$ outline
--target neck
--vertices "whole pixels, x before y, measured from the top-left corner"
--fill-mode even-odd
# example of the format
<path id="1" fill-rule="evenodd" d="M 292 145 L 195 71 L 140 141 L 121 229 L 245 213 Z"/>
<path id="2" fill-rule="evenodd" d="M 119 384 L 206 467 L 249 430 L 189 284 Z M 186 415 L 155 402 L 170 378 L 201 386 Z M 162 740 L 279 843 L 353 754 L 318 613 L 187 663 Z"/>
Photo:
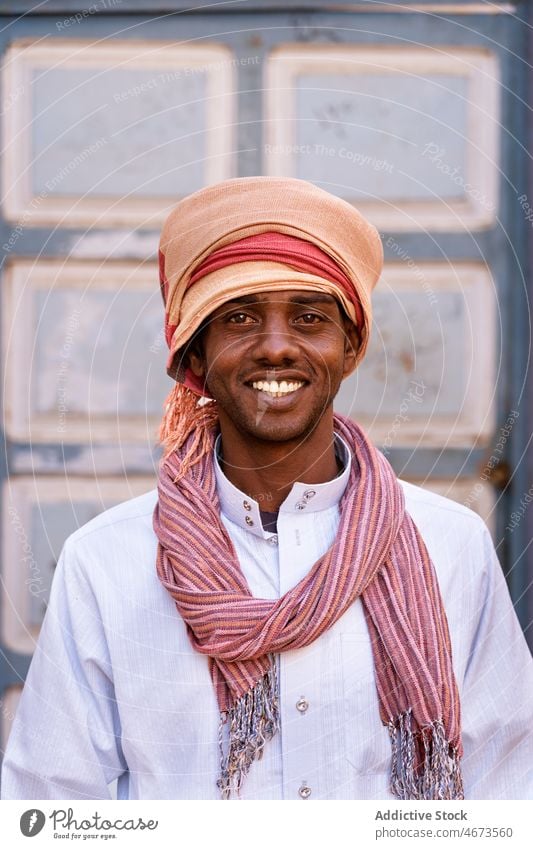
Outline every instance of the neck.
<path id="1" fill-rule="evenodd" d="M 260 504 L 267 503 L 270 511 L 276 511 L 288 495 L 294 483 L 317 484 L 326 482 L 335 478 L 339 470 L 335 452 L 332 414 L 322 418 L 317 426 L 310 434 L 285 442 L 264 441 L 242 434 L 221 417 L 220 424 L 222 447 L 222 468 L 227 478 L 238 488 Z"/>

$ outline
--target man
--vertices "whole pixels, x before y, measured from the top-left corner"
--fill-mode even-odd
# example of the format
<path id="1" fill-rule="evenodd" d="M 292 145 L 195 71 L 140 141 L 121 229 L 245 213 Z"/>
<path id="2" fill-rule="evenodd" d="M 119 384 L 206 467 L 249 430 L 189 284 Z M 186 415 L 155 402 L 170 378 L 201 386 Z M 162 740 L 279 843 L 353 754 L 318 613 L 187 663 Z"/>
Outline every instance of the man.
<path id="1" fill-rule="evenodd" d="M 3 763 L 4 798 L 106 798 L 118 778 L 118 798 L 241 799 L 405 798 L 410 799 L 520 798 L 532 796 L 532 666 L 485 524 L 468 509 L 397 479 L 390 466 L 355 423 L 333 415 L 333 401 L 341 382 L 365 355 L 371 319 L 370 295 L 383 261 L 379 235 L 352 206 L 303 181 L 248 177 L 210 187 L 182 201 L 168 218 L 161 237 L 160 267 L 170 353 L 168 369 L 177 382 L 168 399 L 161 432 L 164 451 L 157 490 L 105 513 L 67 539 L 54 581 L 51 601 Z"/>

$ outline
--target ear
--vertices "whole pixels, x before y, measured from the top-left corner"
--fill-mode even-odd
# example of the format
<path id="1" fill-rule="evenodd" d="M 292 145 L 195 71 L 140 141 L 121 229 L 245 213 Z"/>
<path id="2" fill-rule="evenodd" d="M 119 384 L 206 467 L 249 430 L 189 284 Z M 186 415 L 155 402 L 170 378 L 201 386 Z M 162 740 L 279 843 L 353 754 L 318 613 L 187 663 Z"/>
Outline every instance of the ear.
<path id="1" fill-rule="evenodd" d="M 356 359 L 360 344 L 360 336 L 358 328 L 349 318 L 345 317 L 344 322 L 345 343 L 344 348 L 344 356 L 343 379 L 354 371 L 355 367 Z"/>
<path id="2" fill-rule="evenodd" d="M 186 361 L 188 366 L 196 377 L 201 378 L 205 378 L 206 371 L 204 354 L 200 336 L 196 336 L 187 348 Z"/>

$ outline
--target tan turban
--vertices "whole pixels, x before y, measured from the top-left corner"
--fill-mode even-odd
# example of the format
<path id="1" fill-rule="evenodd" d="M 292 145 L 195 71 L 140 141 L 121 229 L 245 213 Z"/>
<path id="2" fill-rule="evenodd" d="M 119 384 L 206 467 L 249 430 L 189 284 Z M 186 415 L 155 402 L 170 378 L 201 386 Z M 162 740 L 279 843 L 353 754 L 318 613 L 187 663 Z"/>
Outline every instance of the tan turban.
<path id="1" fill-rule="evenodd" d="M 160 243 L 160 278 L 166 310 L 167 341 L 170 351 L 167 373 L 179 379 L 176 356 L 210 313 L 229 300 L 250 293 L 309 289 L 327 292 L 338 299 L 347 315 L 358 325 L 361 342 L 356 361 L 361 361 L 367 347 L 371 321 L 371 292 L 380 275 L 383 259 L 382 245 L 378 232 L 352 205 L 303 180 L 272 177 L 252 177 L 232 179 L 203 189 L 183 199 L 170 214 L 163 227 Z M 282 262 L 260 261 L 235 263 L 209 272 L 191 285 L 191 277 L 213 252 L 239 241 L 263 233 L 281 233 L 311 243 L 333 260 L 354 289 L 352 295 L 334 280 L 298 269 Z"/>

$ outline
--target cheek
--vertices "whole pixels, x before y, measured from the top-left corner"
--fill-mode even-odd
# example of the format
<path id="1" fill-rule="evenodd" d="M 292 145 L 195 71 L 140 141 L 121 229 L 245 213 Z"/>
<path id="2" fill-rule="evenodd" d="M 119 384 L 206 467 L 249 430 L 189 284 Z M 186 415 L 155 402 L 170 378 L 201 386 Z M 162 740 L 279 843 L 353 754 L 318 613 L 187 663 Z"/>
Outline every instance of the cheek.
<path id="1" fill-rule="evenodd" d="M 345 359 L 345 336 L 336 333 L 335 336 L 318 341 L 314 347 L 315 357 L 322 363 L 324 367 L 335 371 L 342 370 Z"/>
<path id="2" fill-rule="evenodd" d="M 206 342 L 204 349 L 203 367 L 208 380 L 210 375 L 212 380 L 218 380 L 223 381 L 230 378 L 238 368 L 243 358 L 242 341 L 234 338 L 226 338 L 219 335 L 216 339 L 212 339 Z"/>

